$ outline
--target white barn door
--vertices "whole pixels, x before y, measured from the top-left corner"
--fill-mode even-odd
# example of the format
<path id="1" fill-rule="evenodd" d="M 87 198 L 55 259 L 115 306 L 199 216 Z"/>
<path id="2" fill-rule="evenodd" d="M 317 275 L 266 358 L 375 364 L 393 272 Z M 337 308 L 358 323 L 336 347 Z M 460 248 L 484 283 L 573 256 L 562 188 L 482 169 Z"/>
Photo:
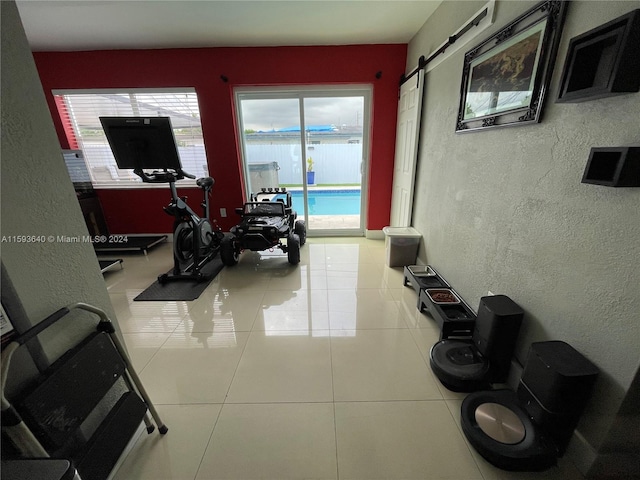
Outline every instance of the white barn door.
<path id="1" fill-rule="evenodd" d="M 410 227 L 411 219 L 419 136 L 423 89 L 423 82 L 424 71 L 422 68 L 417 74 L 402 85 L 400 91 L 396 140 L 390 227 Z"/>

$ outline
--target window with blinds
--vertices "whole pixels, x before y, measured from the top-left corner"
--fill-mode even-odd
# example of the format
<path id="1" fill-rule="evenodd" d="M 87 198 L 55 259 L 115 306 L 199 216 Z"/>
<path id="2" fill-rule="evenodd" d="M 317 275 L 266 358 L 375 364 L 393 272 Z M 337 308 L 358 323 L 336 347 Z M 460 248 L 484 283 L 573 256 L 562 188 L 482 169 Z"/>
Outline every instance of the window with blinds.
<path id="1" fill-rule="evenodd" d="M 143 184 L 140 178 L 130 170 L 122 170 L 118 168 L 99 119 L 102 116 L 141 117 L 170 117 L 183 170 L 198 177 L 209 176 L 197 97 L 194 89 L 132 90 L 53 91 L 58 109 L 71 149 L 82 150 L 92 184 L 95 188 L 134 187 L 148 186 L 162 187 L 162 185 Z M 176 183 L 185 185 L 195 184 L 195 180 L 185 179 Z"/>

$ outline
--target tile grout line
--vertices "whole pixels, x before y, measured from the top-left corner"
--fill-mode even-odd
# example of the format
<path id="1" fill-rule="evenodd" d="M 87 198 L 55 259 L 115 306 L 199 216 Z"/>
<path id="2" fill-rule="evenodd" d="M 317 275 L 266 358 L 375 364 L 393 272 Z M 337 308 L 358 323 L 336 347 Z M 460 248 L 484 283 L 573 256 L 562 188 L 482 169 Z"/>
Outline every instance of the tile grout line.
<path id="1" fill-rule="evenodd" d="M 329 334 L 329 342 L 331 375 L 332 397 L 333 420 L 334 426 L 335 451 L 336 469 L 336 479 L 340 479 L 340 469 L 339 462 L 338 445 L 337 422 L 336 410 L 335 391 L 334 377 L 333 360 L 333 339 L 330 332 Z"/>
<path id="2" fill-rule="evenodd" d="M 444 399 L 445 405 L 453 421 L 457 428 L 457 430 L 463 441 L 468 451 L 470 456 L 474 463 L 482 479 L 487 480 L 491 480 L 486 478 L 481 469 L 477 459 L 472 448 L 463 432 L 459 423 L 456 419 L 450 407 L 449 400 Z"/>
<path id="3" fill-rule="evenodd" d="M 201 468 L 206 454 L 213 440 L 214 432 L 223 410 L 224 404 L 222 404 L 214 422 L 212 427 L 211 432 L 204 448 L 194 475 L 193 480 L 196 480 Z M 213 404 L 207 403 L 206 405 L 220 405 L 218 404 Z M 183 403 L 179 405 L 184 405 Z"/>
<path id="4" fill-rule="evenodd" d="M 223 400 L 220 405 L 220 409 L 217 415 L 212 428 L 211 433 L 204 449 L 193 480 L 197 479 L 203 464 L 205 456 L 209 448 L 213 441 L 217 425 L 223 412 L 225 405 L 234 405 L 227 403 L 228 395 L 234 380 L 244 353 L 248 345 L 258 314 L 260 306 L 255 316 L 251 327 L 247 333 L 247 339 L 243 348 L 239 356 L 238 361 Z M 261 305 L 264 297 L 264 291 L 261 300 Z"/>

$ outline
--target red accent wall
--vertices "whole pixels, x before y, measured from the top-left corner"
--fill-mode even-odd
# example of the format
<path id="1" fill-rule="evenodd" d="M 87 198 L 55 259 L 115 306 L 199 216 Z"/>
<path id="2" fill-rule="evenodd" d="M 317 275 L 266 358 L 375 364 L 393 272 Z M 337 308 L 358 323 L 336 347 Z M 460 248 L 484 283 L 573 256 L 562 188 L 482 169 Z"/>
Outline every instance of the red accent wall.
<path id="1" fill-rule="evenodd" d="M 33 53 L 62 148 L 70 148 L 51 89 L 194 87 L 198 94 L 205 146 L 207 152 L 210 174 L 216 181 L 211 199 L 212 215 L 226 231 L 238 221 L 233 210 L 244 202 L 241 180 L 239 142 L 235 128 L 233 90 L 235 86 L 305 85 L 312 84 L 373 84 L 369 192 L 366 228 L 377 231 L 389 223 L 392 184 L 399 79 L 404 70 L 407 46 L 403 45 L 363 45 L 341 46 L 221 48 L 93 51 L 87 52 L 47 52 Z M 99 190 L 99 195 L 111 233 L 171 233 L 172 223 L 161 207 L 168 203 L 169 190 L 165 189 Z M 201 201 L 199 189 L 186 189 L 182 194 L 188 195 L 191 206 L 195 209 Z M 228 217 L 218 218 L 221 206 L 227 209 Z M 379 80 L 376 75 L 380 70 L 383 74 Z M 228 78 L 228 83 L 221 80 L 222 75 Z"/>

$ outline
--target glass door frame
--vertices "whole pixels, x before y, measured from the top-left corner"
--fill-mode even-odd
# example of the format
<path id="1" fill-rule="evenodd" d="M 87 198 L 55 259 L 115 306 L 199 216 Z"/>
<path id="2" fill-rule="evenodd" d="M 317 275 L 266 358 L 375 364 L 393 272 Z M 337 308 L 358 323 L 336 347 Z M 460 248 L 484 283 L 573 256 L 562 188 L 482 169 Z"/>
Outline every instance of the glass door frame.
<path id="1" fill-rule="evenodd" d="M 238 134 L 238 146 L 241 156 L 243 181 L 245 189 L 245 199 L 249 200 L 248 182 L 249 174 L 244 137 L 244 123 L 242 115 L 241 101 L 246 99 L 251 100 L 262 100 L 269 99 L 278 100 L 297 99 L 299 107 L 300 135 L 300 145 L 303 152 L 307 152 L 305 133 L 304 102 L 305 98 L 340 97 L 363 97 L 363 117 L 362 156 L 360 170 L 360 223 L 358 228 L 332 229 L 319 229 L 309 228 L 309 221 L 307 220 L 307 233 L 308 237 L 319 236 L 364 236 L 366 227 L 370 161 L 371 121 L 371 105 L 373 88 L 372 84 L 355 84 L 349 85 L 282 86 L 262 87 L 237 87 L 233 89 L 234 106 L 236 113 L 236 126 Z M 302 175 L 301 181 L 303 190 L 304 217 L 308 220 L 308 189 L 306 178 L 307 168 L 306 161 L 301 161 Z"/>

